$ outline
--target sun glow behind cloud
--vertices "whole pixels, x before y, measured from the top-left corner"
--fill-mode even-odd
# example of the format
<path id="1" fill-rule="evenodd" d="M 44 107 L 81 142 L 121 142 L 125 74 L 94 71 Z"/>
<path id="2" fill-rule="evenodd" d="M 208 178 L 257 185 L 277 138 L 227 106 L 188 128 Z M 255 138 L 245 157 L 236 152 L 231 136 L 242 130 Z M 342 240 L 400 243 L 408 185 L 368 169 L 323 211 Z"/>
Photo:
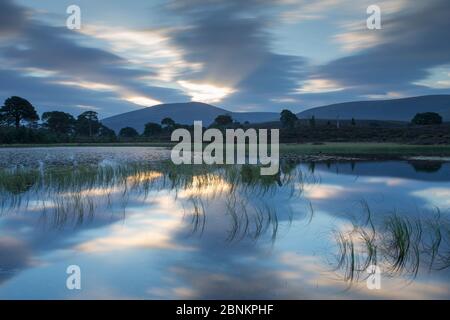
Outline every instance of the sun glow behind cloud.
<path id="1" fill-rule="evenodd" d="M 162 102 L 148 97 L 142 96 L 126 96 L 122 98 L 126 100 L 128 100 L 127 101 L 137 105 L 144 106 L 148 107 L 151 106 L 157 105 L 162 103 Z"/>
<path id="2" fill-rule="evenodd" d="M 196 100 L 211 103 L 220 102 L 222 106 L 233 111 L 253 110 L 278 112 L 287 106 L 295 110 L 338 102 L 359 100 L 363 97 L 373 99 L 448 93 L 450 82 L 447 72 L 436 69 L 449 64 L 448 46 L 441 40 L 448 38 L 448 0 L 436 0 L 411 4 L 409 0 L 381 0 L 376 3 L 382 8 L 382 30 L 366 30 L 366 9 L 372 2 L 368 0 L 351 3 L 346 0 L 305 0 L 251 1 L 244 5 L 234 1 L 175 1 L 176 5 L 149 5 L 140 1 L 131 1 L 126 7 L 113 5 L 107 13 L 97 4 L 83 1 L 83 8 L 82 29 L 75 32 L 66 30 L 61 6 L 36 0 L 0 0 L 0 14 L 4 20 L 14 16 L 16 21 L 0 32 L 2 73 L 4 97 L 28 88 L 29 97 L 41 112 L 59 105 L 72 111 L 79 105 L 95 105 L 99 110 L 100 116 L 117 114 L 129 111 L 135 106 L 149 106 L 160 102 L 169 103 Z"/>
<path id="3" fill-rule="evenodd" d="M 227 87 L 221 87 L 210 84 L 202 83 L 196 83 L 188 81 L 178 81 L 178 83 L 187 93 L 191 98 L 192 101 L 195 101 L 207 103 L 215 103 L 219 102 L 231 94 L 235 92 L 235 90 L 231 88 Z"/>

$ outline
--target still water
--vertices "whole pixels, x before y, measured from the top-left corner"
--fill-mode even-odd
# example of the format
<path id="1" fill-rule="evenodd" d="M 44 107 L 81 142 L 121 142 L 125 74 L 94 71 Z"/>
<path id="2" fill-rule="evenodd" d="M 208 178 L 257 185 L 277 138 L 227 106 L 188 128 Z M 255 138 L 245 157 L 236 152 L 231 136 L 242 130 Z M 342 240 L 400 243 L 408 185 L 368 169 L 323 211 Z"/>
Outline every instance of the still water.
<path id="1" fill-rule="evenodd" d="M 141 147 L 119 147 L 115 148 L 66 148 L 0 149 L 0 299 L 319 299 L 375 299 L 379 298 L 450 299 L 450 163 L 442 161 L 411 160 L 407 161 L 316 163 L 283 162 L 280 177 L 260 177 L 258 168 L 250 166 L 176 166 L 169 164 L 169 150 Z M 81 268 L 81 290 L 68 290 L 66 268 L 75 264 Z M 368 290 L 368 266 L 377 266 L 380 272 L 380 288 Z"/>

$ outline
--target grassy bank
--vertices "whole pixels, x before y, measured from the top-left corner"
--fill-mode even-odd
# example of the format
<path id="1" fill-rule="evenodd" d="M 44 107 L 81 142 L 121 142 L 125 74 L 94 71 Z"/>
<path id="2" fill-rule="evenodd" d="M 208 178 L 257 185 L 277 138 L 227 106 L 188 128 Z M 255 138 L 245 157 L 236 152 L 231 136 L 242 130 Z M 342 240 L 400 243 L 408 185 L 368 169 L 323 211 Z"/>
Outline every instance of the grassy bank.
<path id="1" fill-rule="evenodd" d="M 414 145 L 390 143 L 324 143 L 322 144 L 280 144 L 280 152 L 299 155 L 317 155 L 321 154 L 330 155 L 340 155 L 345 156 L 358 155 L 362 156 L 367 155 L 392 156 L 450 156 L 450 145 Z M 143 147 L 165 147 L 170 148 L 176 144 L 168 142 L 134 142 L 132 143 L 74 143 L 52 144 L 28 144 L 0 145 L 1 148 L 24 147 L 28 148 L 39 147 L 77 147 L 81 146 L 88 147 L 128 147 L 132 146 Z"/>
<path id="2" fill-rule="evenodd" d="M 112 143 L 67 143 L 45 144 L 0 144 L 0 148 L 39 148 L 60 147 L 134 147 L 132 146 L 141 147 L 171 147 L 175 145 L 175 143 L 167 142 L 116 142 Z"/>
<path id="3" fill-rule="evenodd" d="M 368 155 L 375 156 L 450 156 L 450 145 L 413 145 L 390 143 L 326 143 L 322 144 L 281 144 L 280 149 L 281 153 L 286 153 L 300 155 L 314 155 L 323 154 L 328 155 L 363 156 Z"/>

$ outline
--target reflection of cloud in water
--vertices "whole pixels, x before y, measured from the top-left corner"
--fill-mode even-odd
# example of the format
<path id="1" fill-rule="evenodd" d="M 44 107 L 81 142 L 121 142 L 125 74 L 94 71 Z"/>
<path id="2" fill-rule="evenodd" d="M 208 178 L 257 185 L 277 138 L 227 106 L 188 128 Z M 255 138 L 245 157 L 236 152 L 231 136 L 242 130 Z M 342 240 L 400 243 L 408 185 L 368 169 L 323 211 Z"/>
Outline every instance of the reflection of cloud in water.
<path id="1" fill-rule="evenodd" d="M 111 195 L 115 193 L 119 193 L 121 190 L 117 187 L 110 187 L 108 188 L 90 188 L 73 192 L 66 192 L 59 194 L 59 196 L 64 197 L 99 197 Z"/>
<path id="2" fill-rule="evenodd" d="M 450 207 L 450 188 L 444 188 L 437 187 L 433 188 L 428 188 L 421 190 L 415 191 L 411 193 L 414 196 L 419 197 L 425 199 L 428 203 L 429 206 L 436 207 Z"/>
<path id="3" fill-rule="evenodd" d="M 366 178 L 365 177 L 364 182 L 369 183 L 380 184 L 384 184 L 387 186 L 401 186 L 410 183 L 408 180 L 399 178 L 379 177 L 372 177 L 370 178 Z"/>
<path id="4" fill-rule="evenodd" d="M 139 173 L 135 175 L 130 176 L 127 178 L 127 182 L 130 183 L 143 183 L 152 181 L 162 177 L 164 175 L 160 172 L 154 171 L 144 171 L 143 173 Z"/>
<path id="5" fill-rule="evenodd" d="M 350 191 L 348 188 L 341 186 L 337 185 L 325 184 L 321 184 L 319 185 L 307 185 L 303 187 L 304 196 L 309 199 L 318 200 L 326 200 L 332 198 L 337 198 L 342 196 Z"/>
<path id="6" fill-rule="evenodd" d="M 190 266 L 178 267 L 170 269 L 174 277 L 184 283 L 184 287 L 190 288 L 188 298 L 193 299 L 291 299 L 306 298 L 307 296 L 303 290 L 302 286 L 291 286 L 283 279 L 278 277 L 271 267 L 263 267 L 256 262 L 254 265 L 245 265 L 239 264 L 227 265 L 235 269 L 224 268 L 220 265 L 215 269 Z M 164 297 L 171 299 L 186 299 L 185 291 L 175 292 L 167 288 L 164 292 L 173 295 Z"/>
<path id="7" fill-rule="evenodd" d="M 92 268 L 94 283 L 105 290 L 96 296 L 91 288 L 83 297 L 114 297 L 127 296 L 188 299 L 205 298 L 297 299 L 304 298 L 436 298 L 449 296 L 447 284 L 438 282 L 440 274 L 420 274 L 408 288 L 401 276 L 384 279 L 382 291 L 367 291 L 364 281 L 353 283 L 352 290 L 344 291 L 348 286 L 326 260 L 336 243 L 328 231 L 348 232 L 353 224 L 348 215 L 361 216 L 360 201 L 367 196 L 374 213 L 374 225 L 380 226 L 386 212 L 390 214 L 400 200 L 412 205 L 415 199 L 422 206 L 433 194 L 437 203 L 441 205 L 448 203 L 450 189 L 429 181 L 416 181 L 378 175 L 363 177 L 324 170 L 320 172 L 323 183 L 311 183 L 294 174 L 289 181 L 283 177 L 276 181 L 262 180 L 250 170 L 244 172 L 238 167 L 229 175 L 223 167 L 218 170 L 206 169 L 206 179 L 195 168 L 178 170 L 174 173 L 135 168 L 119 172 L 120 181 L 100 181 L 82 176 L 86 182 L 80 188 L 57 189 L 69 205 L 61 208 L 71 209 L 71 197 L 94 200 L 95 214 L 92 218 L 74 226 L 71 220 L 65 220 L 50 232 L 38 227 L 39 215 L 30 213 L 54 195 L 43 192 L 34 195 L 27 191 L 28 207 L 17 209 L 14 215 L 4 215 L 0 221 L 0 231 L 29 247 L 34 256 L 42 258 L 52 268 L 71 259 L 80 259 Z M 19 255 L 9 262 L 16 269 L 27 268 L 30 259 Z M 194 229 L 195 218 L 204 219 L 204 228 Z M 398 214 L 418 215 L 402 205 Z M 10 283 L 24 283 L 23 277 L 17 273 Z M 308 203 L 313 205 L 311 220 L 295 223 L 309 216 Z M 69 218 L 78 216 L 80 211 L 67 211 Z M 8 296 L 7 288 L 0 285 L 0 294 Z M 361 246 L 361 239 L 354 236 L 353 243 Z M 48 291 L 47 296 L 58 297 L 58 293 Z M 14 254 L 7 250 L 0 259 Z M 366 165 L 361 163 L 361 169 L 371 169 Z M 195 206 L 200 206 L 203 211 L 195 211 Z M 110 173 L 106 167 L 104 178 Z M 398 166 L 387 164 L 394 170 Z M 376 170 L 383 170 L 378 164 Z M 43 203 L 38 200 L 43 195 Z"/>
<path id="8" fill-rule="evenodd" d="M 322 257 L 303 255 L 292 252 L 284 252 L 278 255 L 274 253 L 278 259 L 278 263 L 265 263 L 264 253 L 254 248 L 246 253 L 242 252 L 232 257 L 226 255 L 208 259 L 209 264 L 204 262 L 205 256 L 195 259 L 195 263 L 180 262 L 168 270 L 172 276 L 166 284 L 161 287 L 147 289 L 149 297 L 155 299 L 375 299 L 445 299 L 450 294 L 448 284 L 442 282 L 419 278 L 410 283 L 406 283 L 403 278 L 382 277 L 382 290 L 369 290 L 364 281 L 353 284 L 351 290 L 338 274 L 332 271 L 332 266 L 324 262 Z"/>
<path id="9" fill-rule="evenodd" d="M 129 208 L 126 220 L 103 228 L 103 230 L 98 230 L 99 234 L 107 234 L 93 238 L 77 245 L 75 249 L 85 252 L 93 253 L 98 252 L 109 252 L 117 250 L 134 249 L 132 248 L 155 249 L 188 250 L 191 248 L 173 242 L 171 236 L 183 226 L 180 222 L 183 215 L 183 211 L 178 204 L 173 201 L 172 197 L 165 195 L 159 195 L 154 201 L 150 212 L 149 208 L 144 207 L 140 208 Z"/>
<path id="10" fill-rule="evenodd" d="M 31 265 L 31 253 L 25 242 L 9 237 L 0 237 L 0 283 L 1 283 L 14 276 L 15 273 Z"/>
<path id="11" fill-rule="evenodd" d="M 369 290 L 366 285 L 366 280 L 352 285 L 352 290 L 346 290 L 348 287 L 337 274 L 332 272 L 330 266 L 325 266 L 319 257 L 303 256 L 290 252 L 286 252 L 280 256 L 280 261 L 288 269 L 278 272 L 278 276 L 285 278 L 289 282 L 292 287 L 299 286 L 305 288 L 309 287 L 312 294 L 309 298 L 321 299 L 326 298 L 359 299 L 447 299 L 450 292 L 448 284 L 436 281 L 430 281 L 426 279 L 417 279 L 413 282 L 407 283 L 401 278 L 387 277 L 381 276 L 381 290 Z"/>
<path id="12" fill-rule="evenodd" d="M 196 197 L 213 197 L 221 195 L 230 191 L 233 186 L 225 180 L 219 176 L 215 175 L 213 176 L 209 176 L 206 182 L 199 176 L 194 176 L 191 185 L 179 192 L 179 196 L 183 198 Z"/>

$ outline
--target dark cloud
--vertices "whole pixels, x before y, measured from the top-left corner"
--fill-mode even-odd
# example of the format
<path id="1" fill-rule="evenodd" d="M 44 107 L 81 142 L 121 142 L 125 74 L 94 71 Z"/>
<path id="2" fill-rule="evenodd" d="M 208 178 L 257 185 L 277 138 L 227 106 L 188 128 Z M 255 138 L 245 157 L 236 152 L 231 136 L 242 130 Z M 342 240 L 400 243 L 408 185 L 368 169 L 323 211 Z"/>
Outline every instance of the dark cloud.
<path id="1" fill-rule="evenodd" d="M 98 83 L 118 86 L 122 89 L 131 91 L 137 95 L 147 96 L 159 100 L 187 100 L 185 96 L 176 89 L 156 87 L 144 84 L 139 78 L 146 76 L 155 76 L 154 70 L 132 68 L 132 64 L 124 58 L 104 50 L 79 44 L 92 42 L 92 38 L 77 32 L 71 31 L 63 27 L 55 27 L 46 25 L 27 17 L 26 10 L 10 1 L 1 4 L 0 11 L 0 21 L 10 19 L 6 16 L 16 17 L 19 22 L 10 25 L 10 33 L 14 33 L 14 39 L 3 37 L 0 32 L 0 58 L 4 61 L 0 77 L 3 77 L 0 91 L 5 96 L 23 94 L 23 96 L 32 99 L 40 111 L 50 109 L 56 106 L 66 106 L 76 111 L 75 106 L 80 105 L 92 106 L 101 109 L 103 114 L 121 113 L 138 106 L 119 99 L 119 92 L 96 92 L 91 90 L 58 85 L 61 81 Z M 26 76 L 24 68 L 37 68 L 54 72 L 54 75 L 39 78 Z"/>
<path id="2" fill-rule="evenodd" d="M 267 11 L 276 4 L 272 1 L 200 1 L 172 2 L 170 8 L 185 19 L 187 27 L 172 34 L 174 43 L 185 51 L 185 57 L 189 62 L 202 64 L 202 70 L 195 73 L 183 76 L 184 80 L 188 78 L 194 81 L 230 86 L 236 89 L 236 93 L 224 101 L 224 105 L 243 106 L 264 103 L 264 107 L 270 107 L 270 98 L 288 94 L 296 88 L 303 75 L 306 63 L 305 58 L 276 54 L 271 51 L 270 43 L 271 39 L 270 27 L 273 22 L 267 16 Z"/>
<path id="3" fill-rule="evenodd" d="M 14 33 L 21 29 L 25 23 L 26 17 L 26 10 L 22 8 L 16 6 L 9 0 L 2 0 L 0 3 L 0 36 L 8 35 L 10 33 Z"/>
<path id="4" fill-rule="evenodd" d="M 85 111 L 87 107 L 100 112 L 100 114 L 105 116 L 122 113 L 124 109 L 131 110 L 136 107 L 134 104 L 119 100 L 112 96 L 110 92 L 104 92 L 88 90 L 81 88 L 54 84 L 42 78 L 24 76 L 14 70 L 0 70 L 0 82 L 2 85 L 0 88 L 0 97 L 4 99 L 9 96 L 14 95 L 25 97 L 42 113 L 47 111 L 60 110 L 76 115 L 80 114 Z"/>
<path id="5" fill-rule="evenodd" d="M 198 78 L 203 78 L 221 83 L 234 80 L 254 69 L 261 64 L 267 54 L 266 34 L 262 31 L 263 23 L 254 18 L 240 19 L 230 16 L 226 16 L 220 13 L 214 13 L 209 16 L 193 21 L 194 25 L 173 35 L 173 41 L 185 50 L 185 58 L 191 62 L 196 63 L 201 63 L 203 66 L 203 70 L 194 76 Z"/>
<path id="6" fill-rule="evenodd" d="M 426 78 L 429 74 L 429 68 L 450 63 L 450 18 L 450 2 L 446 0 L 432 0 L 423 5 L 406 10 L 383 22 L 381 31 L 373 31 L 367 30 L 367 32 L 380 32 L 381 38 L 381 43 L 360 53 L 335 60 L 319 69 L 319 77 L 336 80 L 340 83 L 347 86 L 356 86 L 360 94 L 394 91 L 414 91 L 421 88 L 411 83 Z"/>
<path id="7" fill-rule="evenodd" d="M 34 24 L 30 24 L 23 31 L 20 38 L 16 41 L 14 45 L 3 50 L 3 56 L 11 62 L 11 63 L 25 67 L 30 67 L 41 68 L 54 71 L 64 71 L 69 75 L 92 79 L 92 81 L 110 81 L 115 82 L 118 77 L 142 76 L 147 75 L 152 72 L 144 72 L 140 70 L 133 70 L 125 68 L 127 61 L 115 55 L 100 49 L 85 47 L 78 45 L 74 40 L 74 32 L 61 28 L 47 26 Z M 75 34 L 75 38 L 83 38 L 83 36 Z"/>
<path id="8" fill-rule="evenodd" d="M 398 92 L 407 96 L 448 92 L 448 90 L 428 88 L 414 83 L 424 79 L 429 75 L 430 68 L 450 63 L 450 44 L 447 40 L 450 34 L 450 3 L 445 0 L 433 0 L 417 4 L 393 15 L 383 16 L 383 29 L 369 32 L 377 32 L 381 42 L 370 48 L 313 68 L 304 57 L 279 54 L 273 46 L 273 28 L 277 27 L 279 13 L 286 12 L 290 5 L 283 1 L 261 0 L 197 0 L 187 1 L 177 0 L 169 2 L 161 16 L 171 31 L 166 33 L 174 47 L 181 52 L 185 61 L 200 65 L 201 69 L 183 68 L 174 79 L 233 88 L 234 92 L 218 104 L 232 110 L 246 109 L 269 110 L 277 111 L 286 106 L 296 111 L 307 107 L 338 102 L 363 99 L 367 96 Z M 100 109 L 104 116 L 128 111 L 139 106 L 126 102 L 121 96 L 121 90 L 165 102 L 183 102 L 191 99 L 184 92 L 175 88 L 173 83 L 166 87 L 156 86 L 148 79 L 156 75 L 158 70 L 137 65 L 121 56 L 99 47 L 99 41 L 85 34 L 49 25 L 37 20 L 35 11 L 18 5 L 11 0 L 2 0 L 0 4 L 0 56 L 2 85 L 0 91 L 3 99 L 11 95 L 22 95 L 33 100 L 40 112 L 61 106 L 76 111 L 76 105 L 93 106 Z M 312 78 L 335 80 L 345 90 L 323 93 L 295 93 L 303 80 Z M 58 85 L 60 81 L 101 83 L 117 86 L 120 90 L 101 91 Z M 28 74 L 26 68 L 39 68 L 55 72 L 39 79 Z"/>
<path id="9" fill-rule="evenodd" d="M 266 58 L 261 65 L 248 75 L 244 79 L 238 83 L 238 92 L 227 100 L 232 105 L 238 105 L 248 103 L 248 105 L 267 106 L 274 106 L 274 110 L 278 110 L 281 106 L 286 104 L 281 101 L 276 103 L 276 99 L 282 100 L 288 98 L 295 99 L 294 92 L 299 86 L 298 81 L 306 76 L 306 61 L 302 58 L 294 56 L 272 54 L 268 54 Z"/>

